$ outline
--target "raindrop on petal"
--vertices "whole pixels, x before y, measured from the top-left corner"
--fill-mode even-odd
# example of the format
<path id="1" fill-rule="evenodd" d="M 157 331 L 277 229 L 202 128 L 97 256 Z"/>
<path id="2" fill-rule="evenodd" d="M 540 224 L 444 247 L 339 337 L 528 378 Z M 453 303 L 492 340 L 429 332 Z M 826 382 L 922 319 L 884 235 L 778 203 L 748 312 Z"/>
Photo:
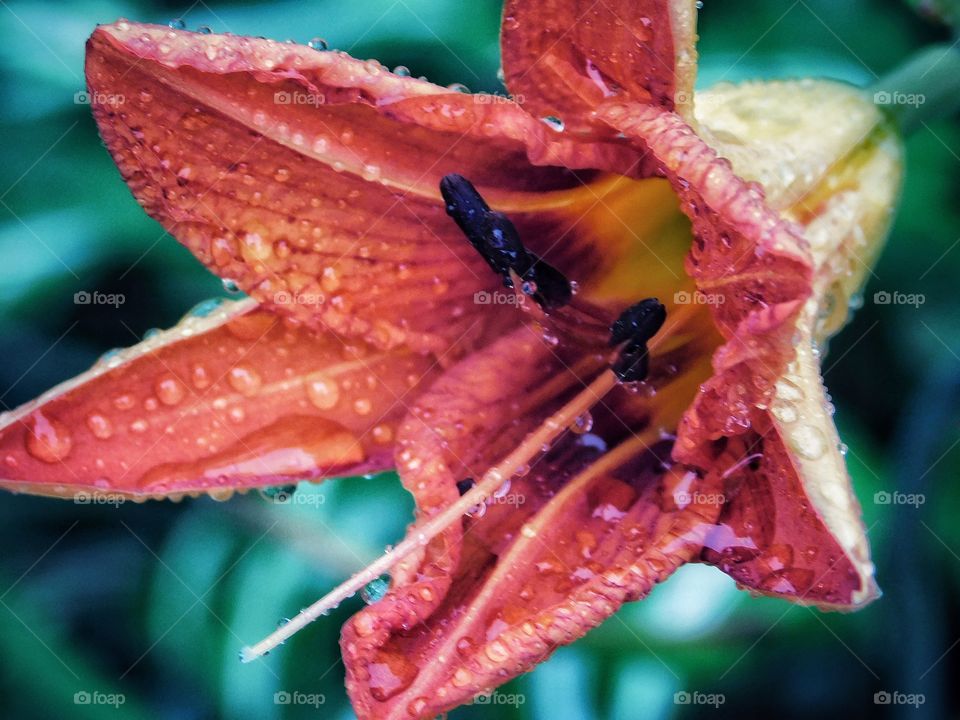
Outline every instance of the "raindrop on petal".
<path id="1" fill-rule="evenodd" d="M 384 575 L 367 584 L 360 592 L 361 597 L 366 604 L 370 605 L 380 601 L 385 596 L 389 589 L 390 579 L 390 575 Z"/>

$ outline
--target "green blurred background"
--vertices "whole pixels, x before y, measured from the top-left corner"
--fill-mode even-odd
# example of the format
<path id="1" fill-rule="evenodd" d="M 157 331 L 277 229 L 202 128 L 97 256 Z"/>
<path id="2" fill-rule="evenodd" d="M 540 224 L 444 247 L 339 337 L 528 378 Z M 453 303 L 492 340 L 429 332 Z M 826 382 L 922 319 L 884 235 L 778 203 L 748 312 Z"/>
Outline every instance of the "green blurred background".
<path id="1" fill-rule="evenodd" d="M 716 570 L 689 565 L 645 600 L 622 610 L 622 624 L 609 623 L 500 691 L 522 695 L 522 706 L 462 707 L 452 718 L 619 719 L 685 717 L 960 717 L 960 521 L 958 402 L 960 398 L 960 306 L 954 296 L 960 271 L 960 133 L 955 119 L 929 123 L 910 139 L 906 192 L 893 235 L 853 322 L 833 344 L 824 365 L 875 554 L 884 598 L 856 615 L 827 615 L 774 600 L 750 598 Z M 401 536 L 413 506 L 392 475 L 327 483 L 313 505 L 278 506 L 253 495 L 219 505 L 208 499 L 115 508 L 11 496 L 0 497 L 0 714 L 5 718 L 350 718 L 337 642 L 339 626 L 362 602 L 356 598 L 258 665 L 240 666 L 237 650 L 326 590 Z M 0 2 L 0 119 L 3 153 L 0 176 L 0 403 L 11 408 L 84 369 L 110 347 L 134 344 L 149 328 L 171 326 L 193 304 L 225 290 L 134 203 L 98 137 L 87 106 L 74 100 L 83 88 L 83 43 L 96 24 L 123 16 L 153 23 L 182 17 L 188 26 L 306 42 L 317 35 L 359 57 L 406 65 L 442 85 L 460 81 L 475 90 L 497 90 L 499 1 L 427 0 L 173 3 L 101 0 L 87 3 Z M 868 86 L 918 48 L 950 38 L 950 32 L 895 0 L 707 1 L 701 13 L 701 84 L 758 77 L 829 76 Z M 121 308 L 73 305 L 73 293 L 90 287 L 127 296 Z M 924 294 L 922 307 L 878 305 L 870 299 L 880 290 Z M 925 495 L 921 507 L 877 504 L 875 492 L 897 490 Z M 923 706 L 876 705 L 873 696 L 882 691 L 924 695 Z M 677 691 L 724 694 L 721 707 L 676 704 Z M 123 693 L 123 706 L 76 703 L 76 692 Z M 275 703 L 276 691 L 323 696 L 319 707 Z"/>

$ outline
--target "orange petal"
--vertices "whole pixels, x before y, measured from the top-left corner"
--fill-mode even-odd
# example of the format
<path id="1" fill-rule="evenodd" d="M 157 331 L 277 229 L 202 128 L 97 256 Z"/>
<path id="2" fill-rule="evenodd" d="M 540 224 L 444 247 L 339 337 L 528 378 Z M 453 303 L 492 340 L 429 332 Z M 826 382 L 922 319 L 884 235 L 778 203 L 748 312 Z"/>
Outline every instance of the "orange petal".
<path id="1" fill-rule="evenodd" d="M 472 294 L 496 282 L 444 213 L 437 183 L 446 173 L 459 172 L 477 184 L 524 197 L 530 192 L 578 185 L 567 167 L 625 166 L 625 149 L 595 148 L 562 137 L 500 97 L 463 95 L 422 81 L 393 75 L 377 63 L 357 61 L 343 54 L 259 39 L 193 33 L 123 21 L 98 28 L 89 40 L 86 72 L 91 91 L 98 97 L 123 98 L 122 103 L 97 103 L 93 108 L 103 139 L 140 204 L 216 273 L 235 282 L 269 309 L 388 348 L 404 345 L 442 353 L 475 322 Z M 532 161 L 566 167 L 534 167 Z"/>
<path id="2" fill-rule="evenodd" d="M 391 467 L 395 427 L 419 387 L 432 379 L 431 361 L 421 355 L 384 353 L 362 344 L 291 327 L 248 301 L 226 303 L 207 316 L 190 315 L 175 328 L 102 360 L 91 370 L 3 417 L 0 426 L 0 486 L 14 491 L 59 496 L 83 493 L 115 494 L 136 498 L 172 496 L 201 491 L 222 496 L 237 488 L 276 485 L 298 480 L 376 471 Z"/>
<path id="3" fill-rule="evenodd" d="M 553 116 L 561 119 L 568 129 L 581 130 L 591 129 L 591 111 L 607 98 L 646 103 L 686 112 L 690 110 L 696 70 L 696 9 L 693 0 L 635 0 L 631 2 L 596 2 L 592 0 L 546 0 L 539 2 L 508 0 L 505 6 L 501 42 L 506 84 L 512 94 L 521 99 L 526 109 L 538 117 Z"/>
<path id="4" fill-rule="evenodd" d="M 561 437 L 546 453 L 537 447 L 529 470 L 521 470 L 487 507 L 482 516 L 465 519 L 425 546 L 420 556 L 407 558 L 393 574 L 391 590 L 382 600 L 358 614 L 344 628 L 342 638 L 348 690 L 360 718 L 432 717 L 531 668 L 557 647 L 575 640 L 613 614 L 626 601 L 640 598 L 681 564 L 699 555 L 702 538 L 719 514 L 719 476 L 703 479 L 678 467 L 665 471 L 671 442 L 660 441 L 656 421 L 641 412 L 624 413 L 618 403 L 635 397 L 618 388 L 577 429 Z M 457 499 L 456 481 L 479 476 L 576 392 L 596 369 L 596 360 L 561 359 L 529 328 L 521 328 L 447 372 L 419 401 L 400 429 L 397 462 L 405 485 L 416 495 L 419 514 L 431 516 Z"/>
<path id="5" fill-rule="evenodd" d="M 714 354 L 714 375 L 705 385 L 680 425 L 674 456 L 683 461 L 707 467 L 713 459 L 707 441 L 743 433 L 765 413 L 757 408 L 772 395 L 773 385 L 795 354 L 793 340 L 796 319 L 812 290 L 812 269 L 808 246 L 800 230 L 766 205 L 762 188 L 736 177 L 729 162 L 719 157 L 678 115 L 644 105 L 609 105 L 598 115 L 657 158 L 681 199 L 681 208 L 693 221 L 694 241 L 686 266 L 699 291 L 712 300 L 710 306 L 719 330 L 728 341 Z"/>
<path id="6" fill-rule="evenodd" d="M 702 559 L 723 569 L 741 585 L 754 591 L 828 609 L 853 609 L 879 596 L 855 498 L 847 489 L 847 476 L 840 460 L 840 467 L 818 467 L 811 462 L 826 456 L 826 438 L 819 429 L 808 425 L 801 429 L 766 428 L 758 435 L 748 434 L 743 441 L 731 445 L 721 462 L 730 466 L 725 494 L 728 499 L 715 530 L 708 535 Z M 801 447 L 794 439 L 799 432 L 805 433 Z"/>

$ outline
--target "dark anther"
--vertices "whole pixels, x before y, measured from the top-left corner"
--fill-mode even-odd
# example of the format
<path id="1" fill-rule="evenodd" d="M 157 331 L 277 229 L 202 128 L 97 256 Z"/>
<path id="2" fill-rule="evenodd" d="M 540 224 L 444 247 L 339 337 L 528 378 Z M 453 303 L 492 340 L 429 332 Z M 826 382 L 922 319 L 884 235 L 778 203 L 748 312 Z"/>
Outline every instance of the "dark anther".
<path id="1" fill-rule="evenodd" d="M 502 277 L 506 287 L 513 288 L 511 271 L 519 276 L 523 282 L 521 289 L 545 308 L 561 307 L 570 301 L 571 295 L 570 283 L 562 273 L 525 248 L 513 223 L 503 214 L 492 210 L 472 184 L 461 175 L 451 174 L 441 179 L 440 188 L 446 204 L 447 214 L 455 221 L 469 241 L 494 271 Z"/>
<path id="2" fill-rule="evenodd" d="M 459 481 L 456 484 L 458 491 L 461 497 L 471 490 L 475 483 L 472 478 L 466 478 Z"/>
<path id="3" fill-rule="evenodd" d="M 624 345 L 612 367 L 619 380 L 626 382 L 640 382 L 648 376 L 649 358 L 647 343 L 662 327 L 666 319 L 666 308 L 654 297 L 637 303 L 624 311 L 611 327 L 610 346 Z"/>

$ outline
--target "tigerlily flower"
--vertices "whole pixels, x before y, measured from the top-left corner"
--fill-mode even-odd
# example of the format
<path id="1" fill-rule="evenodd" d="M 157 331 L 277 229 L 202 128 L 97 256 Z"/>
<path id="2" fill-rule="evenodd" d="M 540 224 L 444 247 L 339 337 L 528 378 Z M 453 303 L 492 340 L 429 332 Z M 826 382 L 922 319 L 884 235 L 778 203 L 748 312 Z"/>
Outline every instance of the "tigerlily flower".
<path id="1" fill-rule="evenodd" d="M 88 42 L 87 75 L 91 95 L 124 99 L 92 106 L 103 139 L 140 205 L 216 274 L 247 292 L 249 299 L 202 306 L 173 329 L 102 360 L 92 370 L 2 418 L 0 487 L 42 495 L 115 494 L 135 499 L 211 494 L 395 469 L 418 505 L 408 538 L 246 655 L 254 658 L 385 571 L 391 574 L 390 591 L 342 628 L 348 692 L 361 718 L 432 717 L 529 669 L 689 562 L 714 564 L 752 592 L 831 609 L 857 609 L 878 596 L 866 536 L 820 374 L 820 348 L 840 328 L 888 229 L 901 177 L 901 145 L 883 117 L 860 91 L 834 82 L 805 80 L 724 85 L 694 95 L 696 14 L 693 2 L 506 2 L 501 43 L 508 98 L 452 91 L 337 52 L 260 39 L 199 33 L 122 21 L 97 28 Z"/>

